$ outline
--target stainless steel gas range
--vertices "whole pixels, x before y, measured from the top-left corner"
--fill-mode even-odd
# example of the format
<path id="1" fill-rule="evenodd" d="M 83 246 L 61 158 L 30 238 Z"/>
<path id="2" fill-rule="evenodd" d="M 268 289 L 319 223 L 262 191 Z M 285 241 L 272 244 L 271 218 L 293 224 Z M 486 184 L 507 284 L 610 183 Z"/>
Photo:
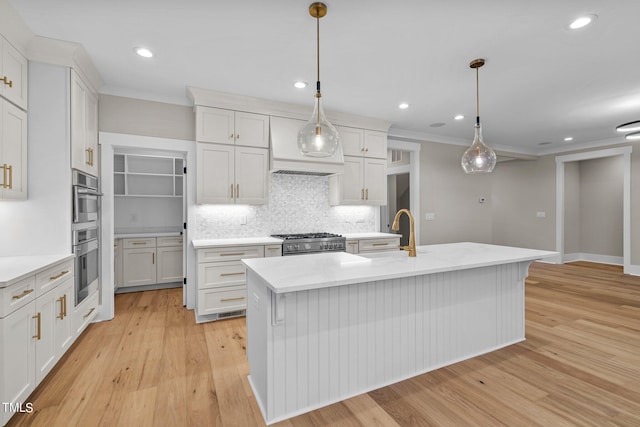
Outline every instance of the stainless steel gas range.
<path id="1" fill-rule="evenodd" d="M 346 249 L 346 237 L 336 234 L 320 232 L 318 233 L 288 234 L 280 234 L 272 235 L 271 237 L 279 238 L 284 240 L 282 247 L 282 256 L 327 252 L 344 252 Z"/>

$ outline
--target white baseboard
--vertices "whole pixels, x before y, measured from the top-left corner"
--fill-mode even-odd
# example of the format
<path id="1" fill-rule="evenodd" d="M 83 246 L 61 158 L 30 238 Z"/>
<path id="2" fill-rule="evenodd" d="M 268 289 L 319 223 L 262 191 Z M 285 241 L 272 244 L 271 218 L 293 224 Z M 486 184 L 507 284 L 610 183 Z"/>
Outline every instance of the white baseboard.
<path id="1" fill-rule="evenodd" d="M 625 274 L 633 275 L 636 276 L 640 276 L 640 265 L 628 265 L 630 266 L 626 269 Z"/>
<path id="2" fill-rule="evenodd" d="M 624 261 L 623 257 L 619 256 L 614 256 L 604 255 L 585 253 L 571 253 L 569 254 L 564 254 L 563 258 L 564 262 L 583 261 L 598 263 L 608 264 L 613 265 L 623 265 Z"/>

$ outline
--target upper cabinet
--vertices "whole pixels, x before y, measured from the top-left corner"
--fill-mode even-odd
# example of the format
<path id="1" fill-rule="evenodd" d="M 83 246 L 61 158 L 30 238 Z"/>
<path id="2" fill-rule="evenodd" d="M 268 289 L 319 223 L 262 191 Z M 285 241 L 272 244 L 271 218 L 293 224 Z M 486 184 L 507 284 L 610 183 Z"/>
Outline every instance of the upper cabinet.
<path id="1" fill-rule="evenodd" d="M 341 138 L 344 156 L 356 156 L 368 158 L 374 158 L 385 159 L 387 156 L 387 135 L 385 132 L 341 126 L 336 126 Z"/>
<path id="2" fill-rule="evenodd" d="M 28 87 L 27 83 L 28 77 L 28 60 L 4 38 L 0 36 L 0 48 L 2 51 L 0 62 L 0 95 L 22 109 L 27 110 Z"/>
<path id="3" fill-rule="evenodd" d="M 27 199 L 27 113 L 14 105 L 4 100 L 0 100 L 0 175 L 0 199 Z"/>
<path id="4" fill-rule="evenodd" d="M 269 148 L 269 116 L 260 114 L 251 113 L 208 107 L 197 106 L 196 111 L 196 141 L 203 142 L 265 148 Z"/>
<path id="5" fill-rule="evenodd" d="M 98 176 L 98 128 L 97 124 L 98 110 L 98 102 L 97 95 L 92 92 L 89 87 L 80 77 L 76 72 L 72 70 L 71 75 L 71 162 L 73 168 L 87 173 L 94 176 Z"/>

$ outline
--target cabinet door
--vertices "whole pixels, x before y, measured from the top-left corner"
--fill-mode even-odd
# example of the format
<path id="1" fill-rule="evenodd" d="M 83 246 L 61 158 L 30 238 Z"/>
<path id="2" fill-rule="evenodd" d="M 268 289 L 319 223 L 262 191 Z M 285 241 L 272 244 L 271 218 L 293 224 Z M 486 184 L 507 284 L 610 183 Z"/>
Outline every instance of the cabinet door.
<path id="1" fill-rule="evenodd" d="M 56 307 L 56 303 L 57 291 L 52 291 L 36 299 L 35 303 L 36 313 L 36 331 L 34 335 L 36 344 L 36 382 L 40 383 L 57 362 L 56 355 L 56 346 L 54 334 L 55 332 L 55 319 L 59 307 Z"/>
<path id="2" fill-rule="evenodd" d="M 56 360 L 59 360 L 62 355 L 66 352 L 73 342 L 75 332 L 73 328 L 72 316 L 74 296 L 74 280 L 71 276 L 66 282 L 62 284 L 56 289 L 55 307 L 55 317 L 52 321 L 56 324 L 54 332 L 56 352 Z"/>
<path id="3" fill-rule="evenodd" d="M 367 204 L 379 206 L 387 204 L 387 189 L 386 160 L 374 159 L 364 159 L 365 201 Z"/>
<path id="4" fill-rule="evenodd" d="M 123 254 L 122 243 L 122 239 L 115 239 L 114 244 L 114 286 L 117 290 L 117 288 L 122 285 L 122 258 Z"/>
<path id="5" fill-rule="evenodd" d="M 197 198 L 196 202 L 200 204 L 208 203 L 221 204 L 230 204 L 234 203 L 235 188 L 234 181 L 234 146 L 202 143 L 197 143 L 197 169 L 196 173 L 197 187 Z"/>
<path id="6" fill-rule="evenodd" d="M 6 84 L 3 79 L 0 83 L 0 92 L 4 97 L 25 110 L 27 109 L 27 104 L 28 94 L 27 90 L 28 74 L 28 62 L 26 58 L 6 40 L 0 40 L 2 52 L 1 72 L 0 79 L 6 78 Z"/>
<path id="7" fill-rule="evenodd" d="M 280 244 L 276 245 L 269 245 L 265 246 L 264 256 L 267 257 L 275 257 L 282 256 L 282 246 L 283 245 Z"/>
<path id="8" fill-rule="evenodd" d="M 35 301 L 17 310 L 0 321 L 0 330 L 2 334 L 0 341 L 0 368 L 2 372 L 0 384 L 0 401 L 5 402 L 26 402 L 28 397 L 35 388 L 36 383 L 35 372 L 35 354 L 36 340 L 33 336 L 36 332 L 36 319 L 33 318 L 35 313 Z M 14 414 L 0 409 L 0 419 L 5 423 Z"/>
<path id="9" fill-rule="evenodd" d="M 364 138 L 364 131 L 361 129 L 346 127 L 338 126 L 337 129 L 339 133 L 342 143 L 343 153 L 346 156 L 363 156 Z"/>
<path id="10" fill-rule="evenodd" d="M 156 282 L 156 248 L 142 248 L 140 249 L 123 249 L 123 286 L 138 286 L 158 283 Z"/>
<path id="11" fill-rule="evenodd" d="M 236 147 L 235 154 L 235 181 L 236 185 L 235 202 L 238 204 L 251 204 L 255 205 L 268 203 L 268 187 L 267 183 L 268 171 L 268 150 L 259 148 Z"/>
<path id="12" fill-rule="evenodd" d="M 359 244 L 358 240 L 347 240 L 346 243 L 346 252 L 349 253 L 354 254 L 358 254 L 359 252 Z"/>
<path id="13" fill-rule="evenodd" d="M 87 97 L 88 88 L 72 70 L 71 75 L 71 159 L 73 168 L 89 173 L 90 159 L 90 152 L 86 144 L 87 136 L 87 132 L 86 119 L 88 115 Z"/>
<path id="14" fill-rule="evenodd" d="M 263 148 L 269 148 L 269 116 L 258 114 L 239 112 L 235 112 L 235 145 Z"/>
<path id="15" fill-rule="evenodd" d="M 360 204 L 364 203 L 364 161 L 362 158 L 345 156 L 344 170 L 344 174 L 342 178 L 342 204 Z"/>
<path id="16" fill-rule="evenodd" d="M 91 175 L 98 176 L 99 153 L 98 142 L 98 99 L 88 89 L 85 93 L 86 98 L 85 103 L 86 107 L 85 130 L 85 135 L 86 139 L 85 144 L 89 157 L 86 167 L 86 171 Z"/>
<path id="17" fill-rule="evenodd" d="M 364 130 L 364 156 L 369 158 L 387 159 L 387 134 L 384 132 L 369 130 Z"/>
<path id="18" fill-rule="evenodd" d="M 73 328 L 75 337 L 78 337 L 88 325 L 97 315 L 99 307 L 99 297 L 100 293 L 96 290 L 78 305 L 73 310 L 72 319 L 72 328 Z"/>
<path id="19" fill-rule="evenodd" d="M 164 283 L 183 282 L 183 251 L 181 246 L 175 246 L 173 247 L 159 247 L 156 249 L 157 253 L 157 283 Z"/>
<path id="20" fill-rule="evenodd" d="M 0 164 L 2 184 L 0 186 L 0 198 L 7 199 L 27 199 L 27 113 L 21 110 L 15 106 L 1 99 L 0 104 L 1 115 L 0 144 Z"/>
<path id="21" fill-rule="evenodd" d="M 234 144 L 235 139 L 234 122 L 234 111 L 208 107 L 199 107 L 196 108 L 196 141 L 201 142 L 217 143 L 222 144 Z"/>

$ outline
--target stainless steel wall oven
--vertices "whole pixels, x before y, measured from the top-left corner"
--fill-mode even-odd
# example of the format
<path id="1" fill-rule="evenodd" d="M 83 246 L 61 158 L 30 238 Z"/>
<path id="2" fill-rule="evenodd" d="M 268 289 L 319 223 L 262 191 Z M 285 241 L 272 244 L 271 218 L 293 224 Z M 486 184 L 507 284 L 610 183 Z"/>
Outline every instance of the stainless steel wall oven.
<path id="1" fill-rule="evenodd" d="M 98 178 L 75 170 L 73 172 L 73 185 L 72 189 L 73 193 L 73 224 L 87 223 L 97 221 L 99 216 L 99 199 L 102 194 L 98 190 Z"/>

